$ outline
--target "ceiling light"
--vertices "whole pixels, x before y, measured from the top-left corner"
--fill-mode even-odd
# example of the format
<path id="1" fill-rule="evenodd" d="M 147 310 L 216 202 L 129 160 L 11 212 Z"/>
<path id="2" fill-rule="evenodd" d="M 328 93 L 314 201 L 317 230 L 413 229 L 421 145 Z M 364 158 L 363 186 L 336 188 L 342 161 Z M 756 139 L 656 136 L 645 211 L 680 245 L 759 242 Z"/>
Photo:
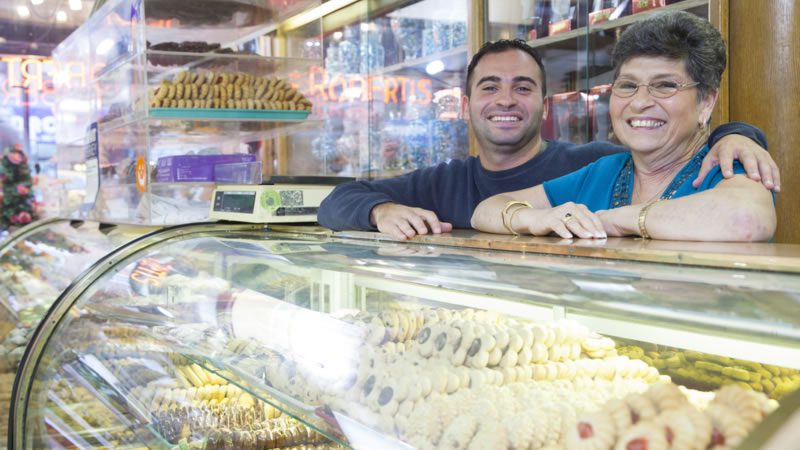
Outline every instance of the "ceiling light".
<path id="1" fill-rule="evenodd" d="M 74 11 L 77 11 L 82 9 L 82 4 L 81 0 L 69 0 L 69 8 Z"/>
<path id="2" fill-rule="evenodd" d="M 425 69 L 426 71 L 429 75 L 434 75 L 439 73 L 443 71 L 445 67 L 443 62 L 440 60 L 435 60 L 428 63 Z"/>
<path id="3" fill-rule="evenodd" d="M 67 14 L 66 12 L 62 10 L 58 10 L 56 13 L 56 20 L 59 22 L 66 22 L 67 18 Z"/>
<path id="4" fill-rule="evenodd" d="M 31 0 L 31 4 L 35 5 L 39 5 L 42 4 L 44 0 Z"/>
<path id="5" fill-rule="evenodd" d="M 17 13 L 20 17 L 25 18 L 30 16 L 30 11 L 28 7 L 24 5 L 20 5 L 18 6 L 17 7 Z"/>

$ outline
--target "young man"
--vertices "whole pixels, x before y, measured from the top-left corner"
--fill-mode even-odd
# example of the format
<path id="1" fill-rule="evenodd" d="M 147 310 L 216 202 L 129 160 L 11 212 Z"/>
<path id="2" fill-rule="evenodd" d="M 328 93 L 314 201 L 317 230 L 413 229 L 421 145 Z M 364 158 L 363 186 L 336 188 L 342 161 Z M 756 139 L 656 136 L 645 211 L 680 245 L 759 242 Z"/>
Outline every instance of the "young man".
<path id="1" fill-rule="evenodd" d="M 462 112 L 471 125 L 477 140 L 479 156 L 418 170 L 397 178 L 373 181 L 357 181 L 340 185 L 323 201 L 318 214 L 318 223 L 335 230 L 377 230 L 399 239 L 407 239 L 419 234 L 448 232 L 454 228 L 470 228 L 470 220 L 477 203 L 494 194 L 527 188 L 574 171 L 604 156 L 626 150 L 622 147 L 606 142 L 596 142 L 580 145 L 559 141 L 544 141 L 541 136 L 541 124 L 547 113 L 545 103 L 545 75 L 541 58 L 535 50 L 522 41 L 501 40 L 485 44 L 468 65 L 466 94 L 462 99 Z M 766 150 L 766 139 L 761 131 L 747 124 L 729 123 L 714 130 L 709 141 L 713 148 L 704 162 L 696 183 L 700 182 L 710 168 L 719 163 L 726 177 L 733 176 L 732 163 L 735 158 L 740 160 L 751 178 L 762 181 L 768 189 L 779 190 L 778 168 Z"/>

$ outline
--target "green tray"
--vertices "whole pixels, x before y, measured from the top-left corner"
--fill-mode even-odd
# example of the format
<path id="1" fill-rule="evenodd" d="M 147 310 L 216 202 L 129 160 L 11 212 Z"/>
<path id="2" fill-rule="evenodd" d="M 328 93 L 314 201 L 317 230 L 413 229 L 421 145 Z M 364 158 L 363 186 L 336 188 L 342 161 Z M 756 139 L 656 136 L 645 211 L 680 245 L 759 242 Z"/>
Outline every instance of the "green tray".
<path id="1" fill-rule="evenodd" d="M 149 115 L 156 118 L 199 119 L 251 120 L 302 120 L 307 118 L 311 111 L 279 110 L 256 110 L 234 109 L 187 108 L 150 108 Z"/>

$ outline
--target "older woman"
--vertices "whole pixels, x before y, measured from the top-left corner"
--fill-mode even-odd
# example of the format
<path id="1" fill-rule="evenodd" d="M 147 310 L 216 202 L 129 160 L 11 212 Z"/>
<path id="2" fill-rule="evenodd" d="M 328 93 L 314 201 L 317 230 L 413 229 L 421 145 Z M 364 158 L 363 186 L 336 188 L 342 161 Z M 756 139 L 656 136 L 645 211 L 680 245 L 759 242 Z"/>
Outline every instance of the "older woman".
<path id="1" fill-rule="evenodd" d="M 767 188 L 743 175 L 744 169 L 736 163 L 733 177 L 725 180 L 717 167 L 697 189 L 691 185 L 707 152 L 707 125 L 717 98 L 720 80 L 726 65 L 725 47 L 720 35 L 707 21 L 685 12 L 669 12 L 655 15 L 631 26 L 623 33 L 613 53 L 615 74 L 610 103 L 610 112 L 615 134 L 630 151 L 605 157 L 582 169 L 532 188 L 494 196 L 481 202 L 472 217 L 473 228 L 496 233 L 545 235 L 553 232 L 564 238 L 603 238 L 607 236 L 639 235 L 646 238 L 684 240 L 752 241 L 769 239 L 774 232 L 776 221 L 773 199 Z"/>

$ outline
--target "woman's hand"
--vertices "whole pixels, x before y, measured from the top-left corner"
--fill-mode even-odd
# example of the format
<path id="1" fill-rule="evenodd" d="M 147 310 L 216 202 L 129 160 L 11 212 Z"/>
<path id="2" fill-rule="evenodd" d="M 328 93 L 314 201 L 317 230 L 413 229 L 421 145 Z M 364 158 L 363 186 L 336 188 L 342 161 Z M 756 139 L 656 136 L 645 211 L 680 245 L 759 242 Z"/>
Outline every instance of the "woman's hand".
<path id="1" fill-rule="evenodd" d="M 545 209 L 524 208 L 513 216 L 512 227 L 517 230 L 524 229 L 529 233 L 536 236 L 543 236 L 554 233 L 563 238 L 568 239 L 575 237 L 586 239 L 597 238 L 601 239 L 607 237 L 603 224 L 598 216 L 590 211 L 585 205 L 569 202 L 553 208 Z"/>
<path id="2" fill-rule="evenodd" d="M 638 229 L 633 227 L 638 227 L 638 212 L 643 205 L 636 205 L 639 207 L 633 206 L 628 206 L 607 210 L 597 211 L 596 215 L 600 220 L 604 229 L 608 236 L 617 237 L 636 235 L 638 234 Z"/>

